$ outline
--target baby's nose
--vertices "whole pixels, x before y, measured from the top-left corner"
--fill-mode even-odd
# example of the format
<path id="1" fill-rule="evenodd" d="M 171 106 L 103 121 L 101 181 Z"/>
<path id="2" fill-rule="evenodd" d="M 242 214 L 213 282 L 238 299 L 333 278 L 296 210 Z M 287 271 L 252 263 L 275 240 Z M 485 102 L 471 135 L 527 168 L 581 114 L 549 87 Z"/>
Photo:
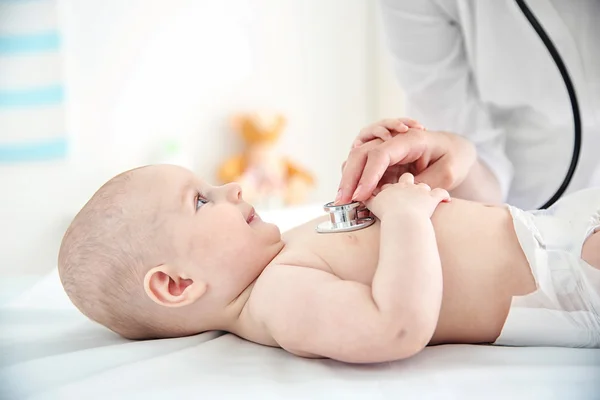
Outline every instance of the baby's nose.
<path id="1" fill-rule="evenodd" d="M 241 186 L 237 183 L 233 182 L 234 183 L 229 183 L 225 185 L 224 184 L 224 188 L 226 193 L 227 200 L 235 203 L 239 202 L 242 198 L 242 190 Z"/>

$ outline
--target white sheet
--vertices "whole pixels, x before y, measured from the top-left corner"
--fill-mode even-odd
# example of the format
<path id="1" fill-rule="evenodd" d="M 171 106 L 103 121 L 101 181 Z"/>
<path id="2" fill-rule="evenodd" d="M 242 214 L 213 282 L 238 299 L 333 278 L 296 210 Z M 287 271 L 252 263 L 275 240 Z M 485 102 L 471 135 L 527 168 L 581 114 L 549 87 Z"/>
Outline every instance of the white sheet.
<path id="1" fill-rule="evenodd" d="M 208 333 L 186 338 L 140 342 L 130 342 L 87 320 L 71 305 L 61 288 L 56 270 L 23 294 L 0 308 L 0 399 L 170 399 L 174 398 L 265 399 L 504 399 L 600 399 L 600 350 L 553 348 L 509 348 L 486 346 L 452 345 L 431 347 L 409 360 L 366 366 L 348 365 L 329 360 L 305 360 L 282 351 L 249 343 L 229 334 Z M 284 212 L 262 215 L 266 219 L 276 218 L 285 229 L 309 218 L 320 211 L 312 206 L 294 213 Z M 11 285 L 11 281 L 3 281 L 0 286 Z"/>

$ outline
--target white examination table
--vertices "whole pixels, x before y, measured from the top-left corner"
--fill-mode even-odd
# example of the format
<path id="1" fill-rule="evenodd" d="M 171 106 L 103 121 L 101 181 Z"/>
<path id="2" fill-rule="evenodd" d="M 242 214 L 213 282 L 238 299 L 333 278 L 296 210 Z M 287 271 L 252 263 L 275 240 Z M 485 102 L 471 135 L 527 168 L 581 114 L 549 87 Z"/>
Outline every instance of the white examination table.
<path id="1" fill-rule="evenodd" d="M 127 341 L 84 318 L 69 302 L 61 288 L 56 269 L 50 275 L 32 285 L 19 295 L 5 300 L 0 309 L 0 399 L 318 399 L 600 399 L 600 350 L 553 348 L 508 348 L 489 346 L 454 345 L 431 347 L 409 360 L 375 365 L 348 365 L 329 360 L 310 360 L 298 358 L 283 351 L 248 343 L 230 334 L 208 333 L 186 338 L 139 342 Z M 263 218 L 277 221 L 283 230 L 321 213 L 319 206 L 264 214 Z M 0 290 L 13 286 L 9 278 L 0 283 Z"/>

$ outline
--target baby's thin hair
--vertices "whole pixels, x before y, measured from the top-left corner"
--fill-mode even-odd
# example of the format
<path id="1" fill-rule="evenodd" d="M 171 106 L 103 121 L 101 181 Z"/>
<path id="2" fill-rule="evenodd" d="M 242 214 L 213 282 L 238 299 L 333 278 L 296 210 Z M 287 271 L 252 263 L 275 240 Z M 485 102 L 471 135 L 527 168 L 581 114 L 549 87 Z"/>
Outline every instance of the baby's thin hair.
<path id="1" fill-rule="evenodd" d="M 97 191 L 76 216 L 67 230 L 61 244 L 58 260 L 59 275 L 65 291 L 73 303 L 84 315 L 123 336 L 132 339 L 146 339 L 176 336 L 179 329 L 171 324 L 163 324 L 157 314 L 165 313 L 144 293 L 142 277 L 160 251 L 156 235 L 160 234 L 160 222 L 155 213 L 144 204 L 144 188 L 134 182 L 135 175 L 139 173 L 139 168 L 118 175 L 106 183 Z"/>

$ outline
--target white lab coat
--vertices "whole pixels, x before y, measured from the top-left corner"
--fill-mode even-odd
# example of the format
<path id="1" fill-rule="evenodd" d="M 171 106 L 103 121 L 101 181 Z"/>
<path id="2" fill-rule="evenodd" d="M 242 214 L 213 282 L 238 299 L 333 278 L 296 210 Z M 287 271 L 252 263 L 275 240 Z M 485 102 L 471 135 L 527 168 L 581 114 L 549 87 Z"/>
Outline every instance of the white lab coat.
<path id="1" fill-rule="evenodd" d="M 406 95 L 407 116 L 414 117 L 431 130 L 444 130 L 464 135 L 475 143 L 481 160 L 490 167 L 500 182 L 505 201 L 525 209 L 537 208 L 547 201 L 560 186 L 571 160 L 574 136 L 571 107 L 564 83 L 549 53 L 514 1 L 507 0 L 381 0 L 382 17 L 386 40 L 392 56 L 394 70 Z M 527 0 L 528 5 L 555 44 L 565 63 L 573 81 L 581 110 L 583 136 L 581 157 L 575 175 L 567 193 L 581 188 L 600 185 L 600 54 L 600 0 Z"/>

